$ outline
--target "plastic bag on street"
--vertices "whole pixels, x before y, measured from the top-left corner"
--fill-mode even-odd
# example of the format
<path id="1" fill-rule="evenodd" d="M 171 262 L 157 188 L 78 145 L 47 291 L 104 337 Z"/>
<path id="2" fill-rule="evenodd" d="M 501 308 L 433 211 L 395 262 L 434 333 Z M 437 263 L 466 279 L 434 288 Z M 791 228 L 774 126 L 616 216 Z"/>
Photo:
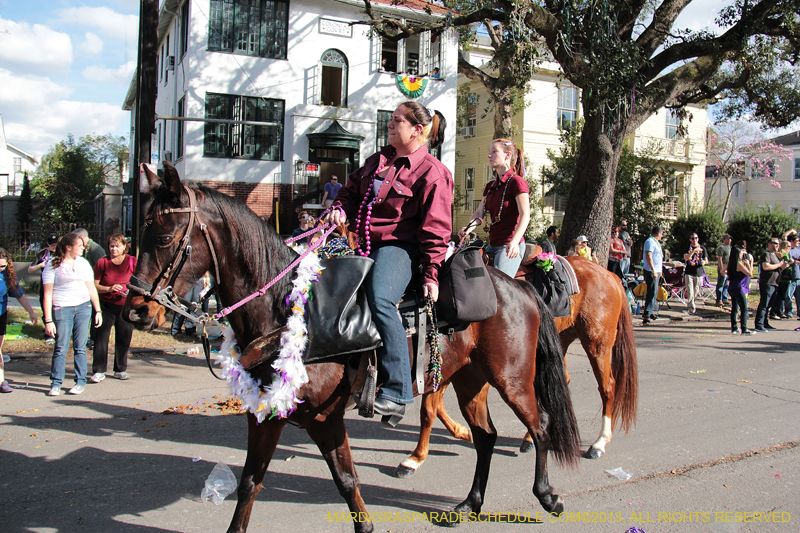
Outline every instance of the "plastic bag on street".
<path id="1" fill-rule="evenodd" d="M 216 505 L 220 505 L 226 497 L 237 489 L 237 481 L 233 473 L 227 465 L 220 461 L 212 470 L 205 483 L 205 487 L 201 493 L 201 500 L 204 502 L 210 499 Z"/>
<path id="2" fill-rule="evenodd" d="M 610 470 L 605 470 L 606 473 L 622 481 L 626 481 L 630 479 L 633 474 L 626 472 L 620 467 Z"/>

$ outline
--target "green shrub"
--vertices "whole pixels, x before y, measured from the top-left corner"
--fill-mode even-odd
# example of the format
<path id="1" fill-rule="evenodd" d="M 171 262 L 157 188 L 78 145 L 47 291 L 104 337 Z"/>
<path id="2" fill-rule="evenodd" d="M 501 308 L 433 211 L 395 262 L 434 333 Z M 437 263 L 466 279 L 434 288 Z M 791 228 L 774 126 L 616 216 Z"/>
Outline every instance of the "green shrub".
<path id="1" fill-rule="evenodd" d="M 765 208 L 757 208 L 749 205 L 742 209 L 736 210 L 731 218 L 727 231 L 732 237 L 734 243 L 740 240 L 744 240 L 748 242 L 747 250 L 757 258 L 760 253 L 765 250 L 767 241 L 773 237 L 780 238 L 789 229 L 798 227 L 796 217 L 781 210 L 779 205 L 773 209 Z"/>
<path id="2" fill-rule="evenodd" d="M 700 244 L 706 247 L 710 259 L 716 259 L 716 250 L 721 241 L 721 237 L 726 231 L 725 225 L 716 206 L 708 206 L 703 210 L 679 216 L 677 220 L 671 225 L 665 247 L 671 251 L 673 258 L 683 262 L 683 255 L 689 248 L 689 238 L 692 233 L 698 234 Z"/>

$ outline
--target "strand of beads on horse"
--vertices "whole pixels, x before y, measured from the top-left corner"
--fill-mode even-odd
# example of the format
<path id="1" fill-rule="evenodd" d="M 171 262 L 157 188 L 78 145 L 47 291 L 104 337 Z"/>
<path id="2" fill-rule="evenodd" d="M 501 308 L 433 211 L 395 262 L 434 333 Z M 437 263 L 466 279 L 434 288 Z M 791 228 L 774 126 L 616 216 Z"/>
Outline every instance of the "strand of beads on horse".
<path id="1" fill-rule="evenodd" d="M 291 306 L 292 312 L 287 321 L 287 330 L 281 335 L 279 355 L 272 366 L 277 372 L 271 384 L 260 390 L 260 380 L 253 379 L 239 362 L 238 346 L 230 327 L 222 332 L 225 340 L 217 358 L 222 366 L 222 377 L 227 380 L 231 394 L 242 401 L 242 411 L 251 411 L 260 423 L 267 417 L 287 418 L 301 401 L 297 397 L 297 390 L 309 381 L 302 357 L 308 343 L 305 316 L 305 304 L 309 299 L 312 284 L 318 279 L 321 269 L 317 255 L 313 253 L 304 258 L 298 267 L 292 291 L 287 297 L 287 305 Z"/>

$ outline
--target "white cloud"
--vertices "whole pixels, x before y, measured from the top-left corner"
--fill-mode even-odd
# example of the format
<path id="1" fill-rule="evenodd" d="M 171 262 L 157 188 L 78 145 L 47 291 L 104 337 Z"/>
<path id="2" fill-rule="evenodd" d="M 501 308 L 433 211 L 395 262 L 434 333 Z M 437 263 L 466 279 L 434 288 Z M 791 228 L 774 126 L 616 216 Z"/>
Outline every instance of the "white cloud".
<path id="1" fill-rule="evenodd" d="M 74 26 L 87 27 L 108 38 L 137 40 L 139 22 L 138 15 L 127 15 L 116 12 L 106 7 L 78 7 L 63 9 L 57 12 L 59 22 Z"/>
<path id="2" fill-rule="evenodd" d="M 0 78 L 3 82 L 0 86 L 0 109 L 3 113 L 3 120 L 8 141 L 39 158 L 55 143 L 66 138 L 68 133 L 72 133 L 76 138 L 93 133 L 101 134 L 123 130 L 129 119 L 129 113 L 121 109 L 121 102 L 117 105 L 93 102 L 82 102 L 68 99 L 72 91 L 68 88 L 60 85 L 43 76 L 19 75 L 0 68 Z"/>
<path id="3" fill-rule="evenodd" d="M 82 72 L 83 77 L 91 81 L 106 83 L 117 83 L 127 86 L 130 82 L 133 73 L 136 67 L 136 61 L 130 61 L 115 69 L 94 65 L 85 68 Z"/>
<path id="4" fill-rule="evenodd" d="M 92 32 L 87 32 L 85 35 L 84 41 L 78 45 L 78 50 L 87 55 L 99 55 L 103 50 L 104 43 L 102 39 L 96 34 Z"/>
<path id="5" fill-rule="evenodd" d="M 66 33 L 58 32 L 46 26 L 38 24 L 19 23 L 5 19 L 0 18 L 0 67 L 23 67 L 27 73 L 55 73 L 67 72 L 73 60 L 73 51 L 71 39 Z"/>
<path id="6" fill-rule="evenodd" d="M 715 21 L 720 11 L 725 7 L 730 4 L 730 0 L 704 0 L 703 2 L 695 1 L 688 4 L 681 13 L 675 23 L 674 29 L 688 29 L 694 31 L 707 30 L 716 34 L 720 34 L 721 30 Z"/>

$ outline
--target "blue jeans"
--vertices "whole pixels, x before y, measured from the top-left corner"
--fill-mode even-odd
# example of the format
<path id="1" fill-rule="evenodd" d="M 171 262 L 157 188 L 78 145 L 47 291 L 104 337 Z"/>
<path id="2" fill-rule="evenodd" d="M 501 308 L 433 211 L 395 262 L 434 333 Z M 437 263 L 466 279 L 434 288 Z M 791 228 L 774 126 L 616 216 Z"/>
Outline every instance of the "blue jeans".
<path id="1" fill-rule="evenodd" d="M 747 331 L 748 310 L 747 295 L 734 291 L 730 291 L 731 305 L 731 328 L 734 332 L 737 328 L 737 313 L 741 311 L 740 324 L 742 333 Z"/>
<path id="2" fill-rule="evenodd" d="M 770 310 L 770 314 L 779 316 L 792 314 L 792 298 L 796 290 L 796 280 L 787 281 L 782 280 L 778 287 L 777 293 L 774 299 L 773 304 Z"/>
<path id="3" fill-rule="evenodd" d="M 629 270 L 630 264 L 630 260 L 629 256 L 625 256 L 627 258 L 620 260 L 620 268 L 622 272 L 623 278 L 627 275 Z"/>
<path id="4" fill-rule="evenodd" d="M 646 284 L 647 288 L 643 318 L 645 320 L 649 320 L 654 311 L 658 286 L 658 278 L 654 277 L 652 271 L 644 270 L 644 281 Z"/>
<path id="5" fill-rule="evenodd" d="M 417 246 L 404 243 L 391 243 L 372 250 L 370 257 L 375 261 L 365 281 L 366 294 L 374 322 L 384 344 L 377 349 L 378 373 L 378 380 L 382 385 L 378 396 L 400 404 L 413 404 L 412 382 L 409 353 L 406 333 L 397 306 L 411 280 L 418 254 Z"/>
<path id="6" fill-rule="evenodd" d="M 716 293 L 716 304 L 727 303 L 729 294 L 729 280 L 727 275 L 718 276 L 717 278 Z"/>
<path id="7" fill-rule="evenodd" d="M 755 324 L 756 329 L 762 329 L 770 326 L 768 319 L 768 312 L 771 308 L 772 304 L 776 294 L 776 286 L 766 284 L 762 282 L 759 282 L 760 296 L 760 300 L 756 311 Z"/>
<path id="8" fill-rule="evenodd" d="M 497 269 L 503 272 L 512 278 L 514 278 L 520 266 L 522 258 L 525 253 L 525 243 L 523 242 L 518 245 L 520 251 L 518 256 L 514 258 L 509 258 L 506 253 L 506 246 L 504 245 L 500 246 L 488 245 L 485 251 L 489 254 L 494 254 L 494 259 L 493 266 Z"/>
<path id="9" fill-rule="evenodd" d="M 793 315 L 793 304 L 792 299 L 796 296 L 797 290 L 797 280 L 792 280 L 789 284 L 785 297 L 784 304 L 784 308 L 785 314 L 789 315 Z M 800 308 L 798 308 L 798 313 L 800 313 Z"/>
<path id="10" fill-rule="evenodd" d="M 86 385 L 87 364 L 86 345 L 88 337 L 90 321 L 93 315 L 91 301 L 71 307 L 63 307 L 53 306 L 53 319 L 56 329 L 54 349 L 51 366 L 51 387 L 61 387 L 65 376 L 65 363 L 70 341 L 72 340 L 74 356 L 75 380 L 77 385 Z"/>

